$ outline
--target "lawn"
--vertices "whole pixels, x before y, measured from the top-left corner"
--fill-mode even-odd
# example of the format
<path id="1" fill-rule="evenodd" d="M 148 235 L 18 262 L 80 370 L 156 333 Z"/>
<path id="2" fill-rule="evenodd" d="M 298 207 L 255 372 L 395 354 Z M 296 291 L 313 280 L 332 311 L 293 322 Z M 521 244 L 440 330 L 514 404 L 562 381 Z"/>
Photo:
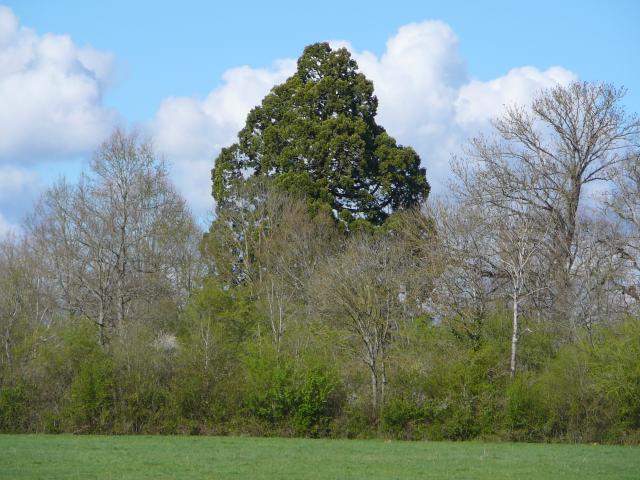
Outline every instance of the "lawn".
<path id="1" fill-rule="evenodd" d="M 11 479 L 287 479 L 529 479 L 640 479 L 640 448 L 615 446 L 539 444 L 418 442 L 335 440 L 317 440 L 221 437 L 142 436 L 0 435 L 0 479 Z"/>

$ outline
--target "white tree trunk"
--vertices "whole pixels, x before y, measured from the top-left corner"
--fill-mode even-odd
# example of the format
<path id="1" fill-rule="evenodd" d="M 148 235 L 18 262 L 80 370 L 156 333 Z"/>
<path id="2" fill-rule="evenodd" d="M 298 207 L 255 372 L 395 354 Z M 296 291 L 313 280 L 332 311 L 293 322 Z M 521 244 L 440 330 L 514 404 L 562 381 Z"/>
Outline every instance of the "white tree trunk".
<path id="1" fill-rule="evenodd" d="M 511 345 L 510 375 L 513 379 L 516 372 L 516 363 L 517 347 L 519 335 L 518 328 L 518 295 L 514 291 L 513 296 L 513 325 Z"/>

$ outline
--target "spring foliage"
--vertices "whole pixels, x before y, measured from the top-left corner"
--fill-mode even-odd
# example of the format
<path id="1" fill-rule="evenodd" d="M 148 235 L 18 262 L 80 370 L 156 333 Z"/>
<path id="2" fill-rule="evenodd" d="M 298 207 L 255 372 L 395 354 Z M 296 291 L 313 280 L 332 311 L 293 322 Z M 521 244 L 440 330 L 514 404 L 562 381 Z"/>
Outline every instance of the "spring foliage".
<path id="1" fill-rule="evenodd" d="M 417 206 L 429 191 L 415 151 L 397 145 L 374 120 L 377 106 L 372 87 L 346 52 L 318 43 L 306 48 L 295 75 L 272 91 L 249 116 L 236 144 L 222 151 L 213 172 L 217 217 L 203 237 L 150 146 L 117 131 L 98 153 L 89 174 L 77 186 L 62 182 L 47 192 L 24 237 L 0 242 L 0 432 L 241 434 L 323 437 L 376 437 L 465 440 L 479 438 L 531 441 L 638 443 L 640 439 L 640 318 L 638 288 L 640 248 L 637 134 L 640 122 L 618 109 L 622 92 L 605 85 L 579 84 L 551 89 L 533 104 L 537 117 L 513 109 L 496 125 L 499 139 L 471 143 L 481 163 L 464 171 L 454 200 Z M 606 211 L 587 214 L 581 200 L 581 144 L 597 163 L 594 179 L 611 187 Z M 573 126 L 554 131 L 570 143 L 544 143 L 538 127 L 550 110 Z"/>

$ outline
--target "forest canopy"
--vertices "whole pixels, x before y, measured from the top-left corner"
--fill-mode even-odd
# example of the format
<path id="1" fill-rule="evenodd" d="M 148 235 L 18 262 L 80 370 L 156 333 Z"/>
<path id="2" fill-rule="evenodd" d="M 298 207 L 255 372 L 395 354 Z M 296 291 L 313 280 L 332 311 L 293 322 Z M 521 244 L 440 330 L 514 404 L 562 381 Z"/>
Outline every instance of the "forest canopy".
<path id="1" fill-rule="evenodd" d="M 361 74 L 347 50 L 320 43 L 305 48 L 294 75 L 276 87 L 249 114 L 236 143 L 220 152 L 212 172 L 216 217 L 207 232 L 201 232 L 151 144 L 136 134 L 117 130 L 101 146 L 78 183 L 61 181 L 47 190 L 24 226 L 25 235 L 0 241 L 0 432 L 247 434 L 322 437 L 384 437 L 432 440 L 486 438 L 525 441 L 639 443 L 640 427 L 640 120 L 624 108 L 625 90 L 605 83 L 576 82 L 539 92 L 530 105 L 510 105 L 494 120 L 492 132 L 469 139 L 462 157 L 455 159 L 451 193 L 443 198 L 430 198 L 423 162 L 412 148 L 399 145 L 376 121 L 377 102 L 372 83 Z"/>

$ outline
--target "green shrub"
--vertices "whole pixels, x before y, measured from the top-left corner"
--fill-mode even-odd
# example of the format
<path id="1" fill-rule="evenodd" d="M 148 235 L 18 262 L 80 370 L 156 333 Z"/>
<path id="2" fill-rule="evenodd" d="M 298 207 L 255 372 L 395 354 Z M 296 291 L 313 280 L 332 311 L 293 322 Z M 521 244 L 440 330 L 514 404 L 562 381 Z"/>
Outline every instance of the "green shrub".
<path id="1" fill-rule="evenodd" d="M 10 385 L 2 385 L 0 388 L 0 431 L 5 432 L 22 432 L 29 429 L 29 421 L 32 410 L 30 399 L 33 393 L 24 382 L 17 382 L 16 384 Z"/>
<path id="2" fill-rule="evenodd" d="M 395 398 L 385 403 L 382 409 L 381 418 L 381 425 L 384 432 L 392 434 L 395 438 L 399 438 L 408 440 L 415 439 L 419 439 L 428 436 L 426 432 L 428 425 L 433 419 L 433 414 L 430 408 L 426 405 L 420 405 L 416 402 L 411 401 L 403 398 Z"/>
<path id="3" fill-rule="evenodd" d="M 342 399 L 337 375 L 328 369 L 320 367 L 309 367 L 294 364 L 290 361 L 280 358 L 276 352 L 264 351 L 261 357 L 250 357 L 247 361 L 247 396 L 249 413 L 273 426 L 288 427 L 299 435 L 322 436 L 328 434 L 331 421 L 340 413 Z"/>
<path id="4" fill-rule="evenodd" d="M 260 419 L 275 424 L 283 422 L 294 409 L 296 400 L 296 393 L 294 385 L 294 369 L 285 361 L 273 363 L 265 359 L 264 363 L 254 361 L 249 369 L 249 380 L 250 390 L 248 400 L 250 412 Z"/>
<path id="5" fill-rule="evenodd" d="M 118 377 L 120 388 L 119 393 L 117 414 L 120 433 L 146 433 L 157 431 L 161 422 L 161 417 L 167 402 L 167 396 L 166 389 L 157 380 L 154 376 L 137 371 L 129 374 L 126 378 Z"/>
<path id="6" fill-rule="evenodd" d="M 599 416 L 604 425 L 600 425 L 601 436 L 598 441 L 615 442 L 626 442 L 630 439 L 636 438 L 640 432 L 640 322 L 634 319 L 629 319 L 614 328 L 607 329 L 592 350 L 590 366 L 593 378 L 593 386 L 599 410 Z"/>
<path id="7" fill-rule="evenodd" d="M 73 380 L 70 389 L 70 399 L 66 409 L 75 431 L 102 432 L 107 432 L 112 424 L 114 409 L 114 378 L 112 365 L 110 360 L 106 355 L 95 353 L 84 361 L 80 370 Z"/>
<path id="8" fill-rule="evenodd" d="M 293 426 L 297 433 L 316 437 L 327 434 L 332 418 L 339 414 L 341 401 L 338 390 L 339 382 L 336 375 L 326 371 L 310 369 L 304 372 L 304 380 L 301 386 L 295 391 Z"/>
<path id="9" fill-rule="evenodd" d="M 545 399 L 547 392 L 542 391 L 534 374 L 527 372 L 520 372 L 509 385 L 506 392 L 507 402 L 505 423 L 506 433 L 510 440 L 521 441 L 537 441 L 544 440 L 549 433 L 549 420 L 551 416 L 548 403 Z"/>

